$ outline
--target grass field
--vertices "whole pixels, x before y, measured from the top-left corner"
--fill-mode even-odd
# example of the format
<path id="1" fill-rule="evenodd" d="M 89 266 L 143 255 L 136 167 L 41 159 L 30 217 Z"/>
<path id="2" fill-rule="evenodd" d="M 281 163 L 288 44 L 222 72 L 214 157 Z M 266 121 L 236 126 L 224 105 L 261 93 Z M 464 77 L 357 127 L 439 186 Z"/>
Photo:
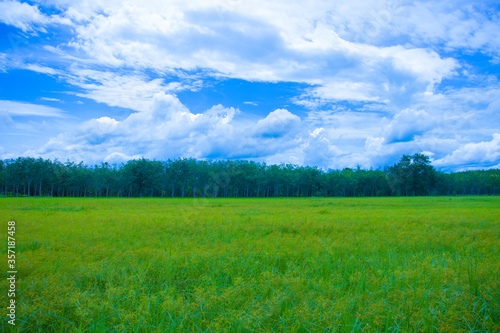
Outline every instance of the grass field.
<path id="1" fill-rule="evenodd" d="M 140 199 L 0 198 L 1 239 L 7 242 L 7 221 L 16 220 L 17 270 L 17 323 L 14 330 L 7 322 L 6 311 L 8 284 L 3 278 L 0 285 L 0 303 L 3 310 L 0 331 L 78 332 L 160 332 L 171 331 L 206 332 L 500 332 L 500 197 L 420 197 L 403 198 L 219 199 Z M 0 260 L 5 277 L 7 269 L 7 250 L 3 245 Z"/>

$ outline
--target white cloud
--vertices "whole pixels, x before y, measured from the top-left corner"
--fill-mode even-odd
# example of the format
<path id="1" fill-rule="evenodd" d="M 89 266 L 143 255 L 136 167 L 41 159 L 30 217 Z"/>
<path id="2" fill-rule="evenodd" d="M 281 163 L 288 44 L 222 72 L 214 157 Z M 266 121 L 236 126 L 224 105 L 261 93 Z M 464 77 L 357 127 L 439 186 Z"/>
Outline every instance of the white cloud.
<path id="1" fill-rule="evenodd" d="M 359 0 L 357 1 L 337 1 L 331 4 L 327 12 L 328 21 L 334 28 L 342 39 L 357 43 L 368 43 L 381 46 L 396 41 L 402 45 L 411 45 L 415 47 L 424 47 L 441 48 L 447 51 L 454 50 L 461 50 L 477 51 L 494 56 L 500 53 L 500 37 L 490 32 L 500 30 L 500 23 L 494 1 L 467 1 L 463 0 L 451 1 L 401 1 L 393 0 L 371 1 Z"/>
<path id="2" fill-rule="evenodd" d="M 319 128 L 324 128 L 324 134 L 328 136 L 329 140 L 343 140 L 342 145 L 348 144 L 350 149 L 354 146 L 359 146 L 359 142 L 364 142 L 368 136 L 374 136 L 378 134 L 383 123 L 380 114 L 375 112 L 357 112 L 353 110 L 341 108 L 337 108 L 329 111 L 310 111 L 306 120 L 309 127 L 314 129 Z"/>
<path id="3" fill-rule="evenodd" d="M 301 154 L 303 157 L 302 164 L 321 167 L 325 169 L 330 168 L 337 168 L 341 165 L 341 169 L 353 161 L 347 161 L 349 158 L 349 154 L 345 151 L 343 151 L 335 145 L 323 128 L 317 128 L 310 132 L 309 131 L 309 136 L 305 138 L 305 142 L 301 148 Z"/>
<path id="4" fill-rule="evenodd" d="M 8 67 L 8 55 L 4 53 L 0 53 L 0 72 L 6 72 L 6 70 Z"/>
<path id="5" fill-rule="evenodd" d="M 415 136 L 422 134 L 436 126 L 436 120 L 426 112 L 422 110 L 405 109 L 396 115 L 389 125 L 384 128 L 386 143 L 399 142 L 406 142 L 414 140 Z"/>
<path id="6" fill-rule="evenodd" d="M 30 154 L 59 158 L 90 161 L 115 160 L 122 156 L 143 156 L 151 158 L 171 158 L 180 157 L 213 158 L 261 157 L 270 156 L 296 146 L 299 141 L 281 137 L 300 124 L 300 118 L 282 109 L 271 112 L 267 117 L 255 123 L 243 123 L 235 121 L 234 117 L 238 110 L 217 105 L 201 114 L 192 114 L 175 96 L 159 93 L 153 96 L 154 101 L 147 110 L 134 113 L 122 121 L 107 117 L 93 119 L 82 124 L 78 130 L 63 134 L 51 139 L 42 149 L 28 152 Z"/>
<path id="7" fill-rule="evenodd" d="M 65 112 L 59 109 L 51 107 L 40 105 L 27 103 L 17 102 L 12 101 L 0 100 L 0 111 L 4 112 L 11 116 L 26 116 L 49 117 L 54 117 L 58 118 L 65 117 Z"/>
<path id="8" fill-rule="evenodd" d="M 329 82 L 316 88 L 310 89 L 309 92 L 301 96 L 301 98 L 295 100 L 296 103 L 313 109 L 319 108 L 321 105 L 333 100 L 341 100 L 374 102 L 379 101 L 379 99 L 376 86 L 370 83 L 342 80 L 337 82 Z"/>
<path id="9" fill-rule="evenodd" d="M 364 167 L 376 167 L 395 164 L 400 159 L 402 155 L 407 154 L 422 153 L 436 159 L 445 156 L 461 145 L 454 139 L 444 139 L 433 137 L 419 137 L 407 142 L 387 142 L 385 138 L 381 137 L 368 137 L 365 142 L 365 151 L 358 155 L 359 164 Z"/>
<path id="10" fill-rule="evenodd" d="M 482 69 L 467 64 L 466 60 L 450 58 L 464 52 L 481 52 L 494 61 L 499 58 L 500 37 L 490 32 L 499 30 L 498 15 L 482 2 L 420 1 L 416 2 L 355 0 L 295 2 L 285 1 L 198 0 L 188 1 L 49 0 L 43 3 L 58 15 L 44 15 L 42 6 L 10 1 L 0 2 L 0 21 L 23 30 L 26 36 L 41 33 L 56 23 L 70 25 L 71 29 L 60 35 L 71 34 L 67 40 L 39 38 L 35 55 L 0 54 L 0 71 L 19 68 L 53 76 L 74 86 L 73 94 L 106 104 L 138 111 L 123 120 L 104 114 L 83 124 L 77 131 L 54 137 L 40 152 L 67 157 L 76 151 L 81 158 L 112 161 L 144 155 L 152 158 L 179 157 L 253 158 L 272 161 L 283 159 L 326 167 L 361 166 L 379 166 L 405 153 L 428 152 L 437 161 L 456 162 L 453 154 L 472 142 L 479 142 L 499 131 L 500 90 L 497 76 L 481 74 Z M 303 120 L 288 111 L 286 105 L 275 105 L 266 117 L 258 121 L 239 121 L 237 109 L 217 105 L 203 113 L 195 114 L 179 101 L 175 94 L 188 90 L 195 91 L 221 77 L 270 82 L 297 82 L 309 85 L 291 101 L 312 110 Z M 61 110 L 13 102 L 1 114 L 6 123 L 20 115 L 57 117 L 63 115 Z M 455 83 L 473 88 L 451 88 L 445 79 L 456 79 Z M 257 106 L 255 102 L 240 102 Z"/>
<path id="11" fill-rule="evenodd" d="M 457 61 L 451 58 L 441 59 L 438 53 L 420 48 L 412 49 L 407 49 L 400 46 L 393 47 L 382 49 L 381 52 L 389 57 L 391 57 L 396 69 L 400 69 L 414 74 L 417 79 L 429 84 L 427 88 L 429 90 L 433 90 L 433 84 L 440 83 L 443 78 L 452 76 L 455 72 L 454 71 L 457 67 Z"/>
<path id="12" fill-rule="evenodd" d="M 451 28 L 465 27 L 466 31 L 495 31 L 477 28 L 481 24 L 491 28 L 495 21 L 467 7 L 450 12 L 447 2 L 402 4 L 396 1 L 337 1 L 333 3 L 314 1 L 309 5 L 279 1 L 228 2 L 223 0 L 211 2 L 203 1 L 154 1 L 142 2 L 131 0 L 106 2 L 84 1 L 52 1 L 61 10 L 60 19 L 72 20 L 76 34 L 67 44 L 51 50 L 68 56 L 81 55 L 72 59 L 113 67 L 124 67 L 142 70 L 146 68 L 162 71 L 207 69 L 220 75 L 251 80 L 300 82 L 317 85 L 301 104 L 326 100 L 340 100 L 396 102 L 416 92 L 432 90 L 435 84 L 454 74 L 458 65 L 455 60 L 443 57 L 424 43 L 404 43 L 396 45 L 385 40 L 383 36 L 392 36 L 407 42 L 419 36 L 424 40 L 461 40 L 448 34 Z M 37 7 L 10 1 L 8 7 L 40 12 Z M 104 99 L 99 93 L 91 93 L 97 100 Z M 98 88 L 82 85 L 92 92 Z M 411 80 L 417 80 L 419 84 L 408 85 Z M 491 45 L 500 44 L 489 39 Z M 107 79 L 103 77 L 105 89 Z M 433 19 L 424 20 L 421 16 Z"/>
<path id="13" fill-rule="evenodd" d="M 58 2 L 60 7 L 66 9 L 61 15 L 74 20 L 76 35 L 66 46 L 51 49 L 58 54 L 62 52 L 83 64 L 90 63 L 118 68 L 131 68 L 140 71 L 146 68 L 162 72 L 204 69 L 213 75 L 261 81 L 290 81 L 317 85 L 304 98 L 303 104 L 337 100 L 395 102 L 415 92 L 430 90 L 444 78 L 454 74 L 457 64 L 454 60 L 440 57 L 435 51 L 410 46 L 372 45 L 366 42 L 349 41 L 338 34 L 346 31 L 344 15 L 350 17 L 363 17 L 375 11 L 384 12 L 391 2 L 374 5 L 364 0 L 359 9 L 346 0 L 332 4 L 322 1 L 314 1 L 308 6 L 281 1 L 272 2 L 264 1 L 231 3 L 198 1 L 140 2 L 131 0 L 124 2 L 91 3 L 84 1 L 74 3 Z M 118 86 L 106 78 L 90 74 L 98 82 L 91 84 L 74 79 L 70 82 L 90 91 L 89 97 L 101 101 L 115 100 L 102 95 L 115 93 L 107 90 L 109 85 Z M 417 80 L 419 84 L 411 86 L 405 83 L 410 80 Z M 82 69 L 77 71 L 85 77 Z M 80 54 L 79 58 L 69 54 Z"/>
<path id="14" fill-rule="evenodd" d="M 248 158 L 269 162 L 289 162 L 338 169 L 360 165 L 365 168 L 377 167 L 394 163 L 404 154 L 422 152 L 432 156 L 437 167 L 450 166 L 453 170 L 472 163 L 479 165 L 491 165 L 499 163 L 500 134 L 494 134 L 494 141 L 475 144 L 460 143 L 460 138 L 439 138 L 428 134 L 429 129 L 436 130 L 437 123 L 427 112 L 408 109 L 398 114 L 383 128 L 383 122 L 373 114 L 369 118 L 358 112 L 353 118 L 348 112 L 320 113 L 311 111 L 311 116 L 303 121 L 285 109 L 277 109 L 258 121 L 239 121 L 235 119 L 238 110 L 217 105 L 203 113 L 194 114 L 174 96 L 161 93 L 153 95 L 153 101 L 146 110 L 132 114 L 124 120 L 117 120 L 110 117 L 102 117 L 85 122 L 77 129 L 52 138 L 43 148 L 26 152 L 27 155 L 91 162 L 107 161 L 119 162 L 138 157 L 162 159 L 181 157 L 210 158 Z M 385 136 L 375 136 L 381 133 Z"/>
<path id="15" fill-rule="evenodd" d="M 0 22 L 17 27 L 25 32 L 28 32 L 38 30 L 45 32 L 44 28 L 39 26 L 49 23 L 49 18 L 41 12 L 36 5 L 32 6 L 26 3 L 22 3 L 17 1 L 4 1 L 0 3 Z"/>
<path id="16" fill-rule="evenodd" d="M 0 128 L 10 128 L 14 125 L 14 121 L 12 120 L 11 116 L 8 112 L 3 109 L 0 108 Z"/>
<path id="17" fill-rule="evenodd" d="M 286 135 L 293 135 L 296 131 L 300 125 L 300 118 L 294 115 L 287 110 L 283 109 L 277 109 L 269 114 L 267 117 L 258 121 L 255 127 L 255 133 L 260 136 L 267 137 L 280 137 Z"/>
<path id="18" fill-rule="evenodd" d="M 492 141 L 484 141 L 477 143 L 469 143 L 462 146 L 443 158 L 434 161 L 434 164 L 439 167 L 450 169 L 472 169 L 497 167 L 500 162 L 500 133 L 494 133 Z"/>
<path id="19" fill-rule="evenodd" d="M 52 102 L 63 102 L 60 99 L 54 98 L 45 97 L 41 97 L 40 100 Z"/>
<path id="20" fill-rule="evenodd" d="M 398 15 L 394 17 L 394 24 L 398 26 L 400 33 L 408 34 L 414 43 L 438 44 L 443 43 L 447 49 L 464 49 L 492 53 L 498 55 L 500 51 L 500 37 L 490 32 L 500 30 L 498 14 L 491 12 L 486 2 L 467 2 L 463 1 L 453 2 L 441 1 L 443 2 L 417 2 L 401 7 Z"/>
<path id="21" fill-rule="evenodd" d="M 165 83 L 163 79 L 149 79 L 146 75 L 136 71 L 120 74 L 110 71 L 101 71 L 77 68 L 73 68 L 66 78 L 72 84 L 83 89 L 86 92 L 80 93 L 76 93 L 77 96 L 88 98 L 107 105 L 121 107 L 131 109 L 137 111 L 145 111 L 151 108 L 154 101 L 153 95 L 161 92 L 172 93 L 188 89 L 195 89 L 199 83 L 195 81 L 189 84 L 185 83 L 175 82 Z"/>
<path id="22" fill-rule="evenodd" d="M 40 73 L 47 74 L 51 75 L 60 74 L 60 71 L 57 71 L 56 69 L 45 66 L 42 66 L 38 64 L 27 64 L 23 66 L 20 67 L 24 67 L 22 68 Z"/>

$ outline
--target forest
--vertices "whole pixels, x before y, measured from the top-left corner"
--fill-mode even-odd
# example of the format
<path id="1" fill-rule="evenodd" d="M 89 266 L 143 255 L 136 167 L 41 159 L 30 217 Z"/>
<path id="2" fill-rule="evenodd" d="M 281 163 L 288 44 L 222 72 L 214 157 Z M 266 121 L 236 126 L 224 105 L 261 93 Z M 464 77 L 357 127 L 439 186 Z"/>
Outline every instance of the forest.
<path id="1" fill-rule="evenodd" d="M 345 168 L 341 170 L 323 170 L 317 167 L 300 166 L 289 164 L 273 165 L 243 160 L 198 160 L 191 158 L 182 158 L 164 161 L 141 159 L 131 160 L 120 165 L 107 163 L 91 166 L 81 163 L 53 161 L 41 158 L 23 157 L 12 159 L 0 160 L 0 194 L 6 196 L 91 197 L 283 197 L 313 197 L 410 196 L 445 195 L 500 195 L 500 169 L 444 173 L 436 170 L 432 165 L 428 156 L 419 153 L 412 155 L 404 155 L 397 164 L 380 169 Z"/>

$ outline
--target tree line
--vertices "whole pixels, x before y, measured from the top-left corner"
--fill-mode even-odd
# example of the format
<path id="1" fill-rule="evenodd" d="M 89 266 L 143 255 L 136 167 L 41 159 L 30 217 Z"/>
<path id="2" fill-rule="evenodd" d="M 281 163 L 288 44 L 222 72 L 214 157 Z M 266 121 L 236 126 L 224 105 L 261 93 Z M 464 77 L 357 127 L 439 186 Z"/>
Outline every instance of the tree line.
<path id="1" fill-rule="evenodd" d="M 164 161 L 141 159 L 132 160 L 119 165 L 106 163 L 90 166 L 81 163 L 52 161 L 41 158 L 21 157 L 14 159 L 0 160 L 0 194 L 7 196 L 97 197 L 309 197 L 314 196 L 331 197 L 395 196 L 450 195 L 500 195 L 500 169 L 448 173 L 439 172 L 431 165 L 429 157 L 423 154 L 403 155 L 399 162 L 392 166 L 374 170 L 366 170 L 359 167 L 325 171 L 316 167 L 287 164 L 273 165 L 243 160 L 214 161 L 182 158 Z"/>

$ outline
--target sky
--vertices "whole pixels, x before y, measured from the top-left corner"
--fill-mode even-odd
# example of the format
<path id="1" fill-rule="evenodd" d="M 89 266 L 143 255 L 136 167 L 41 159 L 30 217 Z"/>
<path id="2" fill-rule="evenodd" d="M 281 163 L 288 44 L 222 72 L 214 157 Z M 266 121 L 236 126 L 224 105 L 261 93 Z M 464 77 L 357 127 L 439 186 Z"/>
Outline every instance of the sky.
<path id="1" fill-rule="evenodd" d="M 164 160 L 184 157 L 202 159 L 241 159 L 276 164 L 287 163 L 337 169 L 348 167 L 377 168 L 396 163 L 403 154 L 425 153 L 436 168 L 444 172 L 496 168 L 500 168 L 500 5 L 499 0 L 444 0 L 422 1 L 396 0 L 311 0 L 307 1 L 275 0 L 70 0 L 16 1 L 0 1 L 0 159 L 28 156 L 88 163 L 119 163 L 138 158 Z"/>

